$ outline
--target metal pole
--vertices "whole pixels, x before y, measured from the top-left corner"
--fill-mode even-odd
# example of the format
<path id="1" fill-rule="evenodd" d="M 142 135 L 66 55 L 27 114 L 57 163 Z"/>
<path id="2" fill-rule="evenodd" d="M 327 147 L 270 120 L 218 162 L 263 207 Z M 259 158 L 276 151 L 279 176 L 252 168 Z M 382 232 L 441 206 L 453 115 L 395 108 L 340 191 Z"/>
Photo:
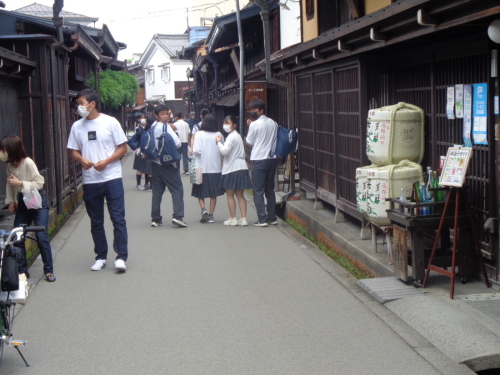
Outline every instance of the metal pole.
<path id="1" fill-rule="evenodd" d="M 239 127 L 239 132 L 242 138 L 244 135 L 244 99 L 244 53 L 243 38 L 240 13 L 239 0 L 235 0 L 236 6 L 236 16 L 237 22 L 238 36 L 240 56 L 239 63 L 240 67 L 239 82 L 239 118 L 240 122 Z"/>

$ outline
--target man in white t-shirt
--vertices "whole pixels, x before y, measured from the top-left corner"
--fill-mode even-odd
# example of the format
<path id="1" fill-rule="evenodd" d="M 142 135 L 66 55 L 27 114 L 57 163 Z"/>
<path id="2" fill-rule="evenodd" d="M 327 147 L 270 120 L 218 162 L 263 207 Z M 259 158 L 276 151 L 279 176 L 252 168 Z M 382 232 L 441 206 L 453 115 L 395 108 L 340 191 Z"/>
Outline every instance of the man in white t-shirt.
<path id="1" fill-rule="evenodd" d="M 277 226 L 275 186 L 275 173 L 277 165 L 276 157 L 274 153 L 277 133 L 277 125 L 273 120 L 264 115 L 265 109 L 265 105 L 262 100 L 256 99 L 249 103 L 249 111 L 252 120 L 246 120 L 249 127 L 248 133 L 246 139 L 246 143 L 252 147 L 250 159 L 252 164 L 251 172 L 252 180 L 252 186 L 254 194 L 254 201 L 258 216 L 258 220 L 254 225 L 260 227 L 267 227 L 269 224 Z M 267 201 L 267 207 L 264 200 L 264 194 Z"/>
<path id="2" fill-rule="evenodd" d="M 113 117 L 98 112 L 96 107 L 99 102 L 99 95 L 94 89 L 86 89 L 77 94 L 78 113 L 82 118 L 73 124 L 69 137 L 67 147 L 70 151 L 71 157 L 82 166 L 83 186 L 83 197 L 88 215 L 91 221 L 91 232 L 94 242 L 95 262 L 91 269 L 93 271 L 98 271 L 105 267 L 108 250 L 107 241 L 104 228 L 104 200 L 106 200 L 108 210 L 114 229 L 114 237 L 113 246 L 116 254 L 115 268 L 120 272 L 125 272 L 128 255 L 128 236 L 125 217 L 124 192 L 120 159 L 127 151 L 127 139 L 119 122 Z"/>
<path id="3" fill-rule="evenodd" d="M 184 175 L 189 175 L 188 166 L 188 144 L 190 131 L 189 124 L 183 120 L 182 113 L 178 111 L 174 116 L 174 123 L 176 127 L 179 138 L 181 142 L 181 151 L 183 167 L 184 171 Z"/>

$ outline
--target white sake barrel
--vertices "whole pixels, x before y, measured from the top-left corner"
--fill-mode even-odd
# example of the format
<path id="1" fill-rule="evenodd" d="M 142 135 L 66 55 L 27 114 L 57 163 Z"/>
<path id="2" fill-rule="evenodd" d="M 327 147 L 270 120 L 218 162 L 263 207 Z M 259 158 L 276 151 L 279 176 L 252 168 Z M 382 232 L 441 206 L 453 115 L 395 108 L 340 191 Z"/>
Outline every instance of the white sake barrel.
<path id="1" fill-rule="evenodd" d="M 398 165 L 391 165 L 367 169 L 368 175 L 366 179 L 367 183 L 368 195 L 366 206 L 367 214 L 370 221 L 378 225 L 390 225 L 390 221 L 387 217 L 386 209 L 389 209 L 389 202 L 385 202 L 387 198 L 399 198 L 401 194 L 401 189 L 404 189 L 407 197 L 411 196 L 412 186 L 416 181 L 421 182 L 423 177 L 421 165 L 403 159 Z"/>
<path id="2" fill-rule="evenodd" d="M 367 155 L 371 162 L 379 166 L 396 164 L 403 160 L 409 160 L 420 164 L 424 155 L 424 123 L 425 119 L 423 110 L 416 106 L 405 103 L 399 103 L 396 105 L 369 110 L 368 115 L 368 123 L 366 149 Z"/>
<path id="3" fill-rule="evenodd" d="M 367 180 L 368 176 L 368 171 L 376 167 L 377 166 L 372 165 L 360 167 L 356 169 L 356 196 L 357 208 L 363 215 L 368 220 L 367 206 L 368 194 L 368 184 Z"/>

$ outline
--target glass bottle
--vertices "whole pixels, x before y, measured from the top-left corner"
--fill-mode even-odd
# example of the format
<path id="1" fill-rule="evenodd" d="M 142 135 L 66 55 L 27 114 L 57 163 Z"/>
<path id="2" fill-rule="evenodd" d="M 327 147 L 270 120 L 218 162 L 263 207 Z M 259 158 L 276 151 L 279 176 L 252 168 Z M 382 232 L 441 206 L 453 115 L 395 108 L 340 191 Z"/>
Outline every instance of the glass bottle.
<path id="1" fill-rule="evenodd" d="M 401 188 L 401 194 L 399 200 L 402 202 L 406 203 L 408 202 L 406 198 L 405 189 L 403 188 Z M 401 213 L 405 213 L 405 206 L 403 204 L 399 204 L 399 210 Z"/>
<path id="2" fill-rule="evenodd" d="M 439 179 L 437 176 L 437 171 L 433 171 L 433 180 L 432 187 L 435 188 L 439 188 Z M 439 202 L 443 200 L 442 197 L 442 192 L 441 190 L 437 190 L 434 195 L 436 203 L 437 202 Z"/>

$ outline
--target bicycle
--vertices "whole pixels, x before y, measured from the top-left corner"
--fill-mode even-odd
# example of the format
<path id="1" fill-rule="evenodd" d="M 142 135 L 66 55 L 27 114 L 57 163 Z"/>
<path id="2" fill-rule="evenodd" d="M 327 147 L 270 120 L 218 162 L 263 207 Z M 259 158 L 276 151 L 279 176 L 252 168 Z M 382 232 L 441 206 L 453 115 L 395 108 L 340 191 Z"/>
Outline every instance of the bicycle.
<path id="1" fill-rule="evenodd" d="M 16 305 L 17 304 L 10 299 L 10 292 L 7 292 L 7 295 L 5 299 L 0 300 L 0 363 L 1 365 L 3 355 L 4 345 L 15 348 L 28 368 L 30 366 L 18 347 L 26 346 L 27 340 L 14 340 L 13 337 L 12 329 L 14 321 L 14 314 Z M 0 230 L 0 272 L 1 272 L 4 260 L 5 252 L 17 242 L 24 242 L 26 238 L 35 239 L 27 235 L 27 232 L 35 232 L 44 231 L 47 229 L 42 226 L 30 226 L 22 225 L 9 231 Z"/>

